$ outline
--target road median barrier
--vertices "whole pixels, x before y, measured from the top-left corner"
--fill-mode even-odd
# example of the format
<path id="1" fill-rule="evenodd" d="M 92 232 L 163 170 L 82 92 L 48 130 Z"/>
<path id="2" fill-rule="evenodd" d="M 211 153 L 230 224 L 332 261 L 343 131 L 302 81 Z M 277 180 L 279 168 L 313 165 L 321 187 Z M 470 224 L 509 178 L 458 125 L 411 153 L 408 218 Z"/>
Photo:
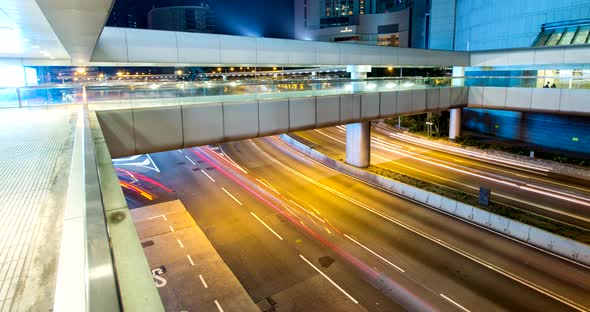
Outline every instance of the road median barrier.
<path id="1" fill-rule="evenodd" d="M 398 195 L 407 198 L 431 208 L 487 229 L 493 232 L 498 233 L 562 257 L 584 265 L 590 266 L 590 246 L 585 244 L 544 230 L 482 209 L 474 206 L 421 189 L 347 164 L 333 159 L 285 134 L 277 136 L 284 142 L 301 153 L 330 168 L 370 184 L 378 186 Z"/>

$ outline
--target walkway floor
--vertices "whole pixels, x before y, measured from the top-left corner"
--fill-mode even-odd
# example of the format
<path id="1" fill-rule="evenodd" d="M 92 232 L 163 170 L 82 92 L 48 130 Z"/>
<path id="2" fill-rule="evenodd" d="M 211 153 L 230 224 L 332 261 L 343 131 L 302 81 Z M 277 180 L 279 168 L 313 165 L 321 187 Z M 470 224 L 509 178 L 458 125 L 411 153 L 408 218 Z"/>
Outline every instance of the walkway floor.
<path id="1" fill-rule="evenodd" d="M 76 112 L 72 109 L 54 109 L 32 110 L 0 110 L 0 267 L 0 311 L 25 310 L 48 311 L 52 309 L 61 232 L 62 215 L 65 203 L 76 117 Z"/>

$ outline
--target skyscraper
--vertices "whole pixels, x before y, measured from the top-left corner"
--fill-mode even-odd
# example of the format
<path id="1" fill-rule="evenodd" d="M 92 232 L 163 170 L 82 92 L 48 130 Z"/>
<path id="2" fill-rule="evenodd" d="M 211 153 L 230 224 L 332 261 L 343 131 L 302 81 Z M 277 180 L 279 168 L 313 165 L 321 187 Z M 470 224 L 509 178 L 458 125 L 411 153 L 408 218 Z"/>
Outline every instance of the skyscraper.
<path id="1" fill-rule="evenodd" d="M 428 0 L 423 0 L 294 0 L 295 34 L 298 39 L 326 41 L 353 42 L 388 46 L 409 47 L 425 47 L 425 37 L 424 23 L 428 9 Z"/>

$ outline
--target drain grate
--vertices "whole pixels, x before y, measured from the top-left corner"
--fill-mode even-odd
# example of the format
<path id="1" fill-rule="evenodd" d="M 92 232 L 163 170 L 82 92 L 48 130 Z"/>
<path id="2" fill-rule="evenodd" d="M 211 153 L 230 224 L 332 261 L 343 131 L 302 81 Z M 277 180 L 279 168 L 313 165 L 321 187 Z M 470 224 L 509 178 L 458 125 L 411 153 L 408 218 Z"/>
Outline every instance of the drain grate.
<path id="1" fill-rule="evenodd" d="M 151 240 L 143 242 L 141 244 L 143 248 L 149 247 L 154 245 L 155 243 Z"/>
<path id="2" fill-rule="evenodd" d="M 275 311 L 273 306 L 267 297 L 264 300 L 260 301 L 257 303 L 256 304 L 260 310 L 260 311 L 265 312 L 273 312 Z"/>
<path id="3" fill-rule="evenodd" d="M 207 167 L 206 170 L 212 170 L 215 168 L 210 167 Z"/>

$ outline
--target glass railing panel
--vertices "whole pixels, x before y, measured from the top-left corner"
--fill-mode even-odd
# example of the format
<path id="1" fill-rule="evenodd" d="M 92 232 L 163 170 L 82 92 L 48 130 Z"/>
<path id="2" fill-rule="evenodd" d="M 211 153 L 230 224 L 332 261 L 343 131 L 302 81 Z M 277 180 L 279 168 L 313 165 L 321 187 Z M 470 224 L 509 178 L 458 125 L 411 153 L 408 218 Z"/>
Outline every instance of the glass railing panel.
<path id="1" fill-rule="evenodd" d="M 0 88 L 0 108 L 15 108 L 19 107 L 19 96 L 18 92 L 19 92 L 18 88 Z"/>
<path id="2" fill-rule="evenodd" d="M 83 88 L 80 86 L 72 86 L 56 87 L 52 86 L 50 87 L 42 87 L 20 88 L 19 87 L 21 107 L 28 107 L 52 105 L 57 105 L 78 104 L 83 102 Z"/>
<path id="3" fill-rule="evenodd" d="M 168 106 L 174 105 L 278 99 L 296 97 L 322 96 L 384 92 L 419 89 L 440 88 L 463 85 L 468 86 L 543 88 L 549 82 L 550 87 L 554 83 L 556 88 L 590 89 L 590 77 L 564 77 L 518 76 L 501 77 L 479 76 L 468 76 L 466 77 L 405 77 L 371 78 L 364 80 L 337 79 L 256 81 L 204 82 L 164 83 L 107 85 L 89 85 L 85 86 L 89 109 L 94 110 Z M 19 107 L 19 93 L 22 107 L 35 106 L 83 103 L 84 94 L 82 86 L 62 87 L 52 87 L 16 88 L 0 88 L 0 107 Z"/>

